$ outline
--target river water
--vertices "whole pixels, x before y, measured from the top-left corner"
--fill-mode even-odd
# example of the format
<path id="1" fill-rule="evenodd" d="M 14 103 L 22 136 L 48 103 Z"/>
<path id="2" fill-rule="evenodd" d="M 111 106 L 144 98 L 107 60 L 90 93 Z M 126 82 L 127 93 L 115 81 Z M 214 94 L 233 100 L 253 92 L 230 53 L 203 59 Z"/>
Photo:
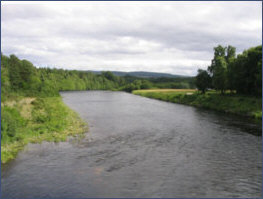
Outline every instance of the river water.
<path id="1" fill-rule="evenodd" d="M 3 198 L 76 198 L 99 197 L 218 197 L 261 197 L 262 189 L 262 137 L 256 135 L 262 132 L 261 125 L 247 119 L 182 105 L 174 104 L 146 98 L 122 92 L 98 91 L 85 91 L 81 92 L 61 92 L 64 102 L 89 123 L 89 131 L 84 139 L 70 139 L 66 142 L 56 143 L 29 144 L 18 156 L 15 160 L 2 167 L 1 190 Z"/>

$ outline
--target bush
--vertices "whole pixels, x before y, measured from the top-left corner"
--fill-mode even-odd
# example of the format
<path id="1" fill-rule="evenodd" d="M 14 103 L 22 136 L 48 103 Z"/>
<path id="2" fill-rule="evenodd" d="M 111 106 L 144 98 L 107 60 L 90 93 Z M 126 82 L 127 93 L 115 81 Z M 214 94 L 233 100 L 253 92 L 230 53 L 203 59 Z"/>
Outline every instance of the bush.
<path id="1" fill-rule="evenodd" d="M 4 138 L 5 136 L 12 137 L 10 138 L 15 137 L 16 134 L 18 130 L 18 128 L 25 124 L 25 120 L 22 118 L 17 109 L 10 107 L 2 107 L 1 112 L 1 138 Z"/>

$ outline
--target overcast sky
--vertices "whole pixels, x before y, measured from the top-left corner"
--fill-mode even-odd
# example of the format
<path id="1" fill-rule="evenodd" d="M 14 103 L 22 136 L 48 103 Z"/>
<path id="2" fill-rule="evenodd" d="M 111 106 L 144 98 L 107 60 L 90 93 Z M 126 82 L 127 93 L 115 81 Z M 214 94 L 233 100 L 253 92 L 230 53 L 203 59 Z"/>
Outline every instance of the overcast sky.
<path id="1" fill-rule="evenodd" d="M 2 2 L 1 22 L 2 26 L 1 48 L 3 53 L 7 55 L 14 54 L 23 59 L 27 59 L 40 67 L 52 67 L 68 69 L 89 70 L 145 71 L 162 72 L 184 75 L 195 75 L 198 68 L 207 68 L 213 56 L 213 48 L 219 44 L 236 46 L 238 52 L 262 43 L 262 2 L 256 2 L 137 2 L 131 1 L 121 2 L 7 2 Z"/>

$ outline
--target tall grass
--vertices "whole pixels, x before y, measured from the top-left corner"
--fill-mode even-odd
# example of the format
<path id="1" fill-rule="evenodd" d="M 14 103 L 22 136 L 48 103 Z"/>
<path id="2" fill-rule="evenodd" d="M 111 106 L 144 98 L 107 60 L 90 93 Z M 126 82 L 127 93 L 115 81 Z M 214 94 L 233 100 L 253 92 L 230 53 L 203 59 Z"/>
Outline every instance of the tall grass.
<path id="1" fill-rule="evenodd" d="M 28 143 L 38 143 L 44 141 L 44 140 L 57 142 L 66 140 L 67 136 L 73 135 L 72 136 L 83 133 L 87 130 L 86 124 L 79 118 L 77 114 L 66 106 L 62 101 L 61 97 L 47 97 L 43 98 L 23 98 L 16 101 L 9 101 L 7 100 L 1 104 L 1 162 L 5 163 L 9 160 L 14 158 L 18 152 L 20 150 Z"/>

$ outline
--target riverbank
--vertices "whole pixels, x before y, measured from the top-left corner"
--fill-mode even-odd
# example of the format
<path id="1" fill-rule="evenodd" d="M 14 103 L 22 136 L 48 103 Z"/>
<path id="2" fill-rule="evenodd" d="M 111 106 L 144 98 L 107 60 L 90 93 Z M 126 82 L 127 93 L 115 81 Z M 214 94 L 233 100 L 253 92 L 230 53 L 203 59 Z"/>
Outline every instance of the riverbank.
<path id="1" fill-rule="evenodd" d="M 195 90 L 191 89 L 157 89 L 153 90 L 136 90 L 131 93 L 150 98 L 176 103 L 184 104 L 193 106 L 198 107 L 210 109 L 223 112 L 235 114 L 248 117 L 252 117 L 258 119 L 262 119 L 262 102 L 261 98 L 252 97 L 248 96 L 244 96 L 233 94 L 228 93 L 224 95 L 214 91 L 210 91 L 205 94 L 202 94 Z"/>
<path id="2" fill-rule="evenodd" d="M 7 99 L 3 102 L 1 102 L 1 163 L 5 163 L 12 159 L 14 159 L 19 151 L 28 143 L 39 143 L 43 141 L 57 142 L 66 140 L 68 136 L 75 136 L 79 134 L 82 134 L 87 131 L 87 126 L 78 115 L 64 104 L 61 97 L 44 97 L 42 98 L 38 97 L 34 98 L 26 97 L 19 97 L 15 99 Z"/>
<path id="3" fill-rule="evenodd" d="M 124 92 L 98 91 L 75 92 L 60 92 L 63 97 L 63 102 L 89 121 L 94 127 L 90 129 L 92 136 L 84 139 L 79 142 L 66 142 L 62 144 L 55 144 L 46 142 L 42 145 L 36 145 L 27 147 L 12 164 L 6 164 L 2 169 L 2 198 L 9 198 L 53 198 L 109 198 L 120 197 L 149 198 L 153 197 L 172 198 L 194 197 L 199 198 L 211 198 L 215 197 L 226 198 L 255 198 L 261 196 L 262 178 L 262 139 L 258 136 L 253 136 L 261 133 L 261 124 L 251 123 L 250 119 L 208 111 L 202 109 L 196 110 L 190 107 L 174 104 L 128 94 Z M 242 183 L 241 187 L 236 183 Z"/>

